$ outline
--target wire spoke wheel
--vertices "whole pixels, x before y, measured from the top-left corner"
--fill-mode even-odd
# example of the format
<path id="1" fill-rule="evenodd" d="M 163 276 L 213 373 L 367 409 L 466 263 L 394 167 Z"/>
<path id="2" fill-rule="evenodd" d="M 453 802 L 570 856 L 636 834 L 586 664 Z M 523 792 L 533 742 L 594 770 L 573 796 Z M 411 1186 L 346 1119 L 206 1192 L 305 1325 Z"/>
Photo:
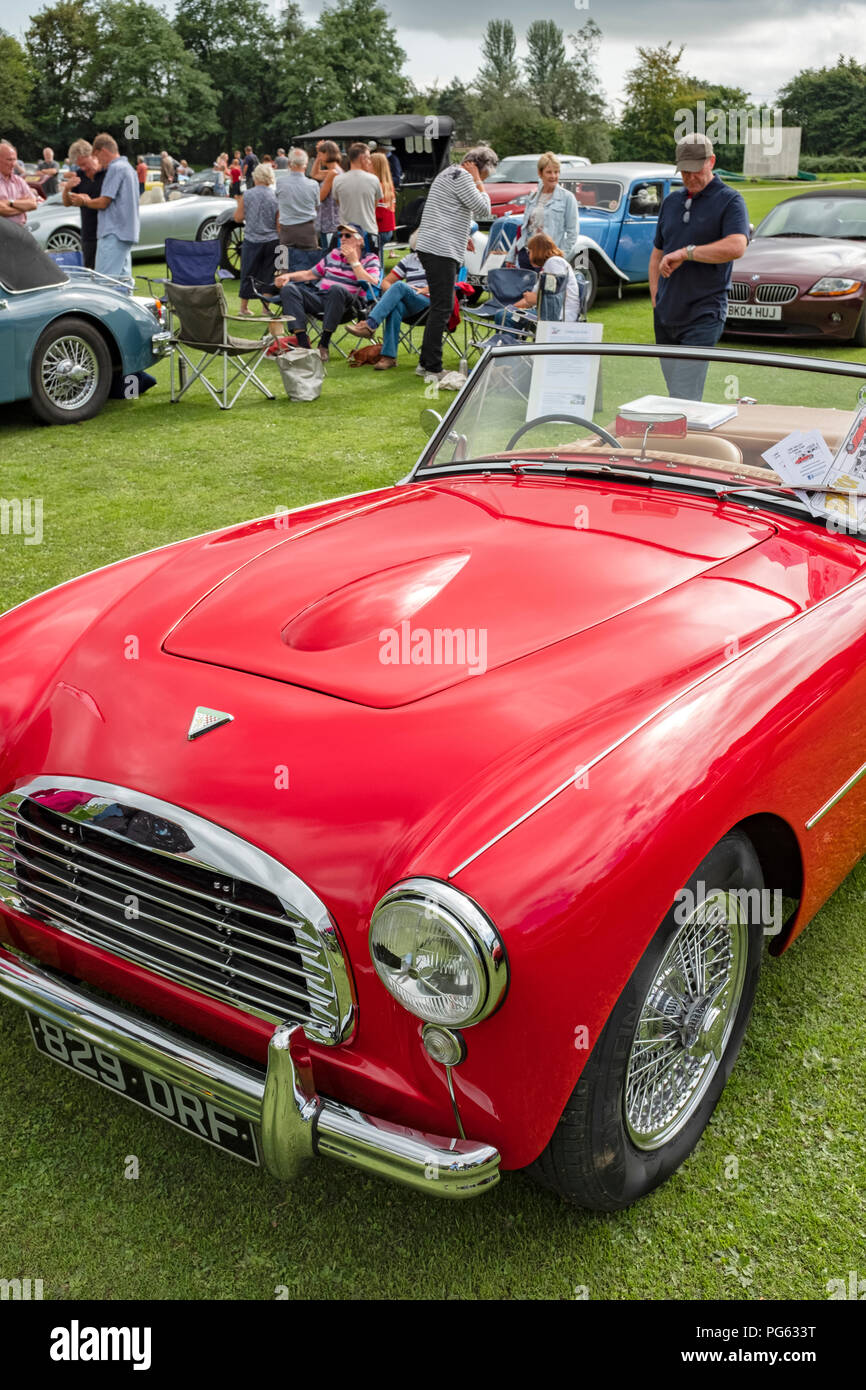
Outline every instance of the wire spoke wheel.
<path id="1" fill-rule="evenodd" d="M 94 394 L 99 378 L 99 364 L 93 346 L 82 337 L 70 335 L 58 338 L 47 348 L 42 359 L 40 375 L 42 387 L 46 397 L 55 406 L 64 410 L 78 410 L 88 402 Z"/>
<path id="2" fill-rule="evenodd" d="M 720 1065 L 738 1014 L 746 974 L 749 931 L 737 894 L 718 890 L 709 893 L 675 935 L 649 988 L 641 1010 L 628 1063 L 624 1091 L 625 1124 L 632 1143 L 641 1150 L 655 1150 L 674 1138 L 687 1124 L 699 1106 Z"/>

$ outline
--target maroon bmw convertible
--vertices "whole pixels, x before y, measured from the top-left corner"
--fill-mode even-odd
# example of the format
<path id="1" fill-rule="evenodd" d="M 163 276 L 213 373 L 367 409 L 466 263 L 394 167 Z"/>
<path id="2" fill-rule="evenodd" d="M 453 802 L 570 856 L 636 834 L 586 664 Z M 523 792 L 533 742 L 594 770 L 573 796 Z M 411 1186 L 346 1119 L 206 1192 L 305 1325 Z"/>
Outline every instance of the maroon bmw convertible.
<path id="1" fill-rule="evenodd" d="M 743 257 L 735 263 L 729 294 L 726 334 L 779 338 L 851 340 L 858 346 L 866 346 L 866 189 L 817 189 L 782 201 L 761 221 Z"/>

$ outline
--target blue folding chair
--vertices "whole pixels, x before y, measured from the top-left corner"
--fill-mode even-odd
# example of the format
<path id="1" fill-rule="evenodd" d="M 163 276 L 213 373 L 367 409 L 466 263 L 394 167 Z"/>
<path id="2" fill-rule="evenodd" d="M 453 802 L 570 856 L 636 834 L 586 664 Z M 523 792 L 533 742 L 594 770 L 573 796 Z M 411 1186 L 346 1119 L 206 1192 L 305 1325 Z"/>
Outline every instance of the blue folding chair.
<path id="1" fill-rule="evenodd" d="M 511 215 L 497 218 L 493 221 L 489 232 L 487 245 L 481 264 L 482 269 L 490 256 L 494 254 L 501 254 L 508 258 L 512 255 L 514 247 L 522 227 L 523 217 Z"/>
<path id="2" fill-rule="evenodd" d="M 310 269 L 321 261 L 327 253 L 318 248 L 305 248 L 285 247 L 280 249 L 285 255 L 284 267 L 287 272 Z M 250 277 L 256 296 L 261 302 L 269 319 L 288 323 L 287 317 L 277 312 L 276 308 L 281 307 L 281 298 L 273 283 L 258 280 L 254 275 Z"/>
<path id="3" fill-rule="evenodd" d="M 212 284 L 215 279 L 233 278 L 232 272 L 220 268 L 221 244 L 217 240 L 197 242 L 168 237 L 165 242 L 165 260 L 173 283 L 180 285 L 195 285 Z"/>
<path id="4" fill-rule="evenodd" d="M 467 309 L 463 314 L 464 332 L 464 355 L 468 361 L 480 353 L 493 336 L 501 342 L 518 342 L 531 336 L 520 323 L 521 315 L 514 315 L 509 307 L 519 300 L 525 292 L 536 287 L 538 277 L 536 272 L 510 268 L 499 268 L 489 272 L 488 282 L 491 298 L 476 308 Z"/>
<path id="5" fill-rule="evenodd" d="M 68 268 L 82 268 L 84 265 L 83 253 L 80 251 L 65 251 L 63 252 L 49 252 L 50 257 L 59 265 Z"/>

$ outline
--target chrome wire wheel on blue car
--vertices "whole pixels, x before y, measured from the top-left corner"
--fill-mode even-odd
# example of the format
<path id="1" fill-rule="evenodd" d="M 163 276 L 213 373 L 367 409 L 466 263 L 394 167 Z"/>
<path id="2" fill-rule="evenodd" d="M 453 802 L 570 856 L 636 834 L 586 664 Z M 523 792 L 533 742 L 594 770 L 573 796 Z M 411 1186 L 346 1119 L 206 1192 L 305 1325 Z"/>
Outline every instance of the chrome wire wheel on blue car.
<path id="1" fill-rule="evenodd" d="M 99 411 L 107 398 L 110 389 L 112 368 L 108 348 L 98 329 L 86 320 L 67 316 L 49 325 L 38 339 L 31 364 L 31 397 L 34 410 L 47 423 L 71 423 L 89 419 Z"/>
<path id="2" fill-rule="evenodd" d="M 61 409 L 75 410 L 85 405 L 93 395 L 98 382 L 98 363 L 92 346 L 79 336 L 70 336 L 57 339 L 51 344 L 43 356 L 41 364 L 41 380 L 46 396 Z"/>

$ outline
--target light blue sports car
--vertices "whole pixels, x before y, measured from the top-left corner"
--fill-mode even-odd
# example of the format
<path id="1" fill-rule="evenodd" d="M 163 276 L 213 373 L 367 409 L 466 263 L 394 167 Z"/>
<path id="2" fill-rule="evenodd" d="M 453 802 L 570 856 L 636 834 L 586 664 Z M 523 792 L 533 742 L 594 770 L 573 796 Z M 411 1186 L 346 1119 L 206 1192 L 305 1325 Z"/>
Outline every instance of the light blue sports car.
<path id="1" fill-rule="evenodd" d="M 169 338 L 160 301 L 130 296 L 117 282 L 83 269 L 65 269 L 38 247 L 28 229 L 4 218 L 0 222 L 0 403 L 30 398 L 34 412 L 43 422 L 57 424 L 80 422 L 98 414 L 113 388 L 117 395 L 137 395 L 139 373 L 146 372 L 167 348 Z"/>

